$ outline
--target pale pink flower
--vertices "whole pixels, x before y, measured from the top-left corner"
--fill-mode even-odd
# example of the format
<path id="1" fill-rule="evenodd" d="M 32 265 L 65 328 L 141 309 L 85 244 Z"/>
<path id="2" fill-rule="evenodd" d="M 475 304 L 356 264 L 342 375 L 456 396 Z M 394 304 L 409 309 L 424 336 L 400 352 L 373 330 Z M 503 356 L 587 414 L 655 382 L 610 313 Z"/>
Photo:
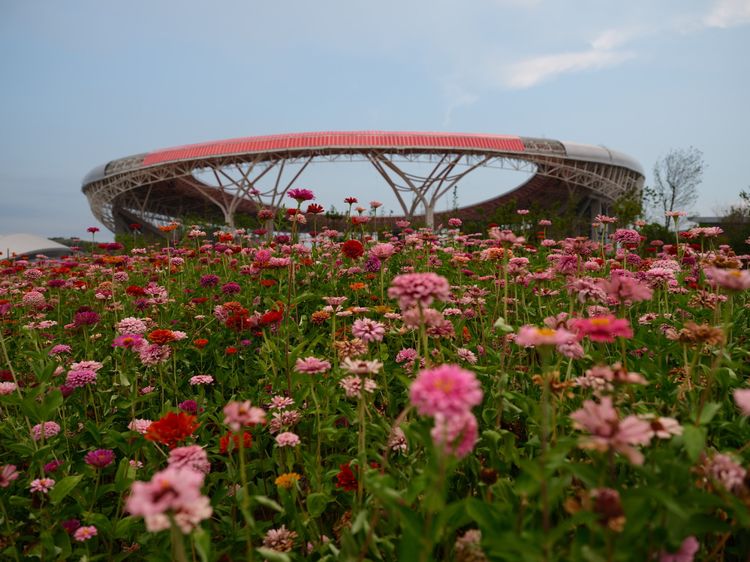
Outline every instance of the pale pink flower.
<path id="1" fill-rule="evenodd" d="M 206 451 L 201 447 L 197 445 L 190 445 L 192 446 L 178 447 L 170 451 L 168 461 L 168 467 L 176 469 L 186 468 L 206 474 L 210 473 L 211 465 L 208 459 Z"/>
<path id="2" fill-rule="evenodd" d="M 743 485 L 747 472 L 738 462 L 728 455 L 724 454 L 715 454 L 711 459 L 706 462 L 705 470 L 707 475 L 727 490 L 727 491 L 732 492 L 739 488 Z"/>
<path id="3" fill-rule="evenodd" d="M 548 328 L 539 328 L 534 326 L 526 325 L 520 328 L 515 340 L 516 344 L 526 347 L 536 347 L 544 345 L 559 345 L 568 343 L 570 340 L 575 338 L 574 334 L 561 327 L 556 329 Z"/>
<path id="4" fill-rule="evenodd" d="M 238 402 L 240 401 L 234 401 L 229 403 L 224 407 L 223 411 L 225 415 L 224 423 L 228 425 L 232 431 L 237 432 L 244 426 L 252 426 L 265 423 L 266 419 L 265 411 L 257 407 L 252 407 L 250 401 Z"/>
<path id="5" fill-rule="evenodd" d="M 420 414 L 433 416 L 438 413 L 448 416 L 461 414 L 469 411 L 472 407 L 481 403 L 483 396 L 480 384 L 473 372 L 462 369 L 456 365 L 446 364 L 433 368 L 420 371 L 410 389 L 410 400 Z"/>
<path id="6" fill-rule="evenodd" d="M 12 382 L 0 382 L 0 396 L 3 396 L 11 394 L 16 391 L 17 387 L 16 383 Z"/>
<path id="7" fill-rule="evenodd" d="M 214 383 L 214 378 L 210 375 L 196 375 L 191 377 L 189 381 L 189 385 L 208 385 Z"/>
<path id="8" fill-rule="evenodd" d="M 133 419 L 128 425 L 128 429 L 143 435 L 147 432 L 150 425 L 152 424 L 152 420 L 146 419 Z"/>
<path id="9" fill-rule="evenodd" d="M 371 319 L 365 318 L 354 320 L 351 332 L 353 336 L 358 338 L 365 342 L 382 341 L 385 334 L 385 326 L 381 323 Z"/>
<path id="10" fill-rule="evenodd" d="M 362 378 L 359 376 L 349 376 L 341 380 L 339 384 L 344 390 L 347 397 L 350 398 L 356 398 L 361 396 L 363 392 L 372 393 L 377 389 L 377 385 L 373 379 L 369 378 Z"/>
<path id="11" fill-rule="evenodd" d="M 147 531 L 156 532 L 170 528 L 170 514 L 183 533 L 190 533 L 201 521 L 210 517 L 212 513 L 209 499 L 201 494 L 200 489 L 203 484 L 204 477 L 203 473 L 188 469 L 178 469 L 170 467 L 162 471 L 157 472 L 149 482 L 138 481 L 133 483 L 130 495 L 126 503 L 126 510 L 133 515 L 144 517 Z"/>
<path id="12" fill-rule="evenodd" d="M 290 552 L 294 546 L 294 541 L 298 538 L 298 534 L 294 531 L 289 530 L 283 525 L 278 529 L 270 529 L 266 534 L 263 540 L 263 546 L 277 552 Z"/>
<path id="13" fill-rule="evenodd" d="M 659 562 L 693 562 L 695 554 L 700 550 L 700 544 L 694 536 L 688 536 L 682 543 L 678 551 L 671 553 L 664 550 L 661 551 L 659 557 Z"/>
<path id="14" fill-rule="evenodd" d="M 733 392 L 733 397 L 735 402 L 737 406 L 740 410 L 743 416 L 750 416 L 750 389 L 735 389 Z"/>
<path id="15" fill-rule="evenodd" d="M 361 375 L 368 374 L 376 374 L 382 369 L 383 363 L 377 360 L 369 361 L 353 359 L 347 356 L 340 365 L 342 369 L 353 374 L 357 374 Z"/>
<path id="16" fill-rule="evenodd" d="M 448 414 L 436 413 L 434 417 L 435 424 L 431 431 L 431 436 L 436 446 L 441 447 L 445 453 L 455 455 L 458 459 L 462 459 L 472 451 L 478 439 L 478 425 L 476 419 L 472 413 L 467 410 L 458 414 Z"/>
<path id="17" fill-rule="evenodd" d="M 729 269 L 725 269 L 713 267 L 704 268 L 704 272 L 712 285 L 721 287 L 728 290 L 737 291 L 746 290 L 750 288 L 750 270 Z"/>
<path id="18" fill-rule="evenodd" d="M 46 494 L 53 488 L 55 484 L 55 480 L 50 478 L 39 478 L 41 479 L 36 479 L 31 482 L 30 487 L 31 492 L 34 492 Z"/>
<path id="19" fill-rule="evenodd" d="M 97 527 L 93 526 L 82 526 L 77 529 L 74 533 L 74 539 L 79 542 L 84 542 L 98 535 Z"/>
<path id="20" fill-rule="evenodd" d="M 456 353 L 458 357 L 469 364 L 473 365 L 477 363 L 477 358 L 475 354 L 470 350 L 466 348 L 459 348 Z"/>
<path id="21" fill-rule="evenodd" d="M 0 470 L 0 488 L 5 488 L 9 487 L 12 481 L 16 480 L 20 476 L 16 469 L 16 466 L 10 464 L 2 467 L 2 470 Z"/>
<path id="22" fill-rule="evenodd" d="M 379 243 L 370 248 L 369 255 L 377 258 L 380 260 L 385 260 L 391 257 L 395 253 L 396 249 L 394 245 L 390 243 Z"/>
<path id="23" fill-rule="evenodd" d="M 450 285 L 446 278 L 431 272 L 425 273 L 412 273 L 395 276 L 388 290 L 388 297 L 398 300 L 401 309 L 408 309 L 416 306 L 429 307 L 434 300 L 447 301 L 450 297 Z"/>
<path id="24" fill-rule="evenodd" d="M 331 366 L 330 362 L 311 356 L 304 358 L 297 358 L 295 365 L 295 371 L 300 373 L 315 374 L 324 373 L 330 370 Z"/>
<path id="25" fill-rule="evenodd" d="M 639 465 L 643 463 L 643 456 L 633 445 L 645 445 L 650 443 L 652 432 L 649 424 L 632 415 L 620 420 L 617 411 L 613 408 L 611 397 L 604 397 L 599 404 L 589 399 L 585 401 L 582 409 L 573 412 L 570 416 L 576 428 L 587 431 L 591 435 L 581 440 L 581 447 L 603 451 L 612 449 L 626 456 L 631 463 Z"/>
<path id="26" fill-rule="evenodd" d="M 57 435 L 61 430 L 60 425 L 53 421 L 49 421 L 34 425 L 32 428 L 32 437 L 35 441 L 39 441 L 42 437 L 47 438 L 53 437 Z"/>
<path id="27" fill-rule="evenodd" d="M 296 403 L 293 398 L 282 396 L 273 396 L 268 406 L 269 410 L 282 410 L 292 406 Z"/>
<path id="28" fill-rule="evenodd" d="M 668 439 L 675 435 L 682 435 L 683 431 L 683 428 L 675 418 L 656 416 L 650 414 L 640 416 L 640 419 L 647 422 L 650 426 L 652 438 Z"/>
<path id="29" fill-rule="evenodd" d="M 284 432 L 277 435 L 275 440 L 277 445 L 280 447 L 287 447 L 294 448 L 300 444 L 300 439 L 298 435 L 292 432 Z"/>

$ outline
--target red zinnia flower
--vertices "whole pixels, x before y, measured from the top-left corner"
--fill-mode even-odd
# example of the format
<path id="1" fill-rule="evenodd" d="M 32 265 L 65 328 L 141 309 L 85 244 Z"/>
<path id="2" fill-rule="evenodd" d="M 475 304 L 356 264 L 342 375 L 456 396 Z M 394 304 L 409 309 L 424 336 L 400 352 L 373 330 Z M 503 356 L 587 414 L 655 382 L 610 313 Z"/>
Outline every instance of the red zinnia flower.
<path id="1" fill-rule="evenodd" d="M 280 322 L 283 316 L 283 310 L 270 310 L 262 315 L 260 319 L 260 325 L 268 325 L 278 323 Z"/>
<path id="2" fill-rule="evenodd" d="M 229 355 L 233 355 L 237 353 L 238 351 L 238 349 L 236 347 L 232 346 L 227 346 L 225 350 L 225 354 Z"/>
<path id="3" fill-rule="evenodd" d="M 344 490 L 345 491 L 353 491 L 357 490 L 357 481 L 348 463 L 340 465 L 340 470 L 336 477 L 337 479 L 336 487 Z"/>
<path id="4" fill-rule="evenodd" d="M 198 349 L 202 349 L 208 344 L 209 340 L 204 338 L 194 339 L 193 343 Z"/>
<path id="5" fill-rule="evenodd" d="M 189 415 L 183 412 L 176 413 L 169 412 L 160 419 L 151 423 L 145 435 L 145 439 L 165 445 L 172 449 L 181 441 L 192 435 L 192 433 L 201 425 L 196 420 L 195 416 Z"/>
<path id="6" fill-rule="evenodd" d="M 264 287 L 271 287 L 276 285 L 277 283 L 278 282 L 274 279 L 264 279 L 260 280 L 260 285 Z"/>
<path id="7" fill-rule="evenodd" d="M 145 289 L 139 286 L 133 285 L 126 287 L 125 293 L 129 295 L 130 296 L 145 296 L 146 294 Z"/>
<path id="8" fill-rule="evenodd" d="M 349 258 L 354 259 L 361 257 L 364 253 L 364 248 L 361 242 L 354 240 L 348 240 L 341 244 L 341 251 L 345 256 Z"/>
<path id="9" fill-rule="evenodd" d="M 219 449 L 222 454 L 238 449 L 240 445 L 240 433 L 234 433 L 230 431 L 219 439 Z M 252 444 L 252 436 L 250 432 L 245 431 L 243 434 L 243 448 L 249 448 Z M 230 449 L 230 439 L 233 445 Z"/>
<path id="10" fill-rule="evenodd" d="M 170 330 L 164 329 L 158 329 L 151 332 L 147 335 L 147 339 L 152 343 L 163 345 L 170 342 L 175 341 L 174 333 Z"/>
<path id="11" fill-rule="evenodd" d="M 324 212 L 324 208 L 321 205 L 317 204 L 309 204 L 306 212 L 310 214 L 319 214 Z"/>

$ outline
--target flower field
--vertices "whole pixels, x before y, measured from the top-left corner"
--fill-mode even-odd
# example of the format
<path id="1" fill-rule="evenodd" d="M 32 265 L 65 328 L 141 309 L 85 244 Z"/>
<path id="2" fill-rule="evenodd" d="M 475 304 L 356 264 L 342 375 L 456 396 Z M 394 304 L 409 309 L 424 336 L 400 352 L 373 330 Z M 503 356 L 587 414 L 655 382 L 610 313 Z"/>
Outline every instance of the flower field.
<path id="1" fill-rule="evenodd" d="M 716 229 L 696 228 L 670 241 L 651 241 L 607 216 L 597 217 L 593 238 L 547 238 L 551 222 L 519 211 L 517 224 L 476 234 L 462 232 L 458 218 L 434 232 L 400 223 L 397 233 L 369 234 L 369 222 L 356 214 L 348 232 L 325 230 L 303 244 L 297 238 L 309 192 L 293 189 L 288 233 L 269 240 L 259 232 L 207 232 L 175 225 L 167 246 L 107 244 L 62 260 L 5 261 L 0 269 L 0 560 L 377 560 L 636 561 L 745 560 L 750 552 L 750 384 L 750 276 L 746 258 L 715 242 Z"/>

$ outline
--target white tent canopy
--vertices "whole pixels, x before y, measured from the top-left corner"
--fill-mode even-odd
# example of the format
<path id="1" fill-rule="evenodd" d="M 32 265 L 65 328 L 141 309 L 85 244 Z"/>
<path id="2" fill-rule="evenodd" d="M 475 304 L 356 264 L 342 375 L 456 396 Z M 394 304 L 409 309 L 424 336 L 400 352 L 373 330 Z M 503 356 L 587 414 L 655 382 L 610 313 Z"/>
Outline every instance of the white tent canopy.
<path id="1" fill-rule="evenodd" d="M 14 257 L 25 257 L 32 258 L 39 254 L 49 257 L 59 257 L 71 254 L 71 248 L 43 237 L 31 234 L 20 233 L 10 235 L 0 236 L 0 259 L 6 259 Z"/>

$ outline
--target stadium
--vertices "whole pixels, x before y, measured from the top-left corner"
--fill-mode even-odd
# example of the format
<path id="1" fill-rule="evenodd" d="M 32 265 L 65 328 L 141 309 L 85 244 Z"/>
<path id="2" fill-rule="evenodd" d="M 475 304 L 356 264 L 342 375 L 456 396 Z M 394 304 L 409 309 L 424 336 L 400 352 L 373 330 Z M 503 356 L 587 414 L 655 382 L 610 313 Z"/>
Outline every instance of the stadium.
<path id="1" fill-rule="evenodd" d="M 523 208 L 536 204 L 552 210 L 567 204 L 575 193 L 576 215 L 588 218 L 606 212 L 617 199 L 643 187 L 644 170 L 633 158 L 605 147 L 546 139 L 503 135 L 364 131 L 301 133 L 240 138 L 157 150 L 114 160 L 93 169 L 83 180 L 82 189 L 96 218 L 114 233 L 127 233 L 135 223 L 145 232 L 160 235 L 159 227 L 188 216 L 233 228 L 239 214 L 254 215 L 261 209 L 277 210 L 283 206 L 284 197 L 311 164 L 322 162 L 367 162 L 393 192 L 400 207 L 401 215 L 390 219 L 422 217 L 425 225 L 432 227 L 445 218 L 437 210 L 437 203 L 470 173 L 481 168 L 528 172 L 529 178 L 519 186 L 481 202 L 452 211 L 451 216 L 471 220 L 487 216 L 493 209 L 512 202 Z M 426 173 L 415 173 L 408 168 L 418 163 Z"/>

